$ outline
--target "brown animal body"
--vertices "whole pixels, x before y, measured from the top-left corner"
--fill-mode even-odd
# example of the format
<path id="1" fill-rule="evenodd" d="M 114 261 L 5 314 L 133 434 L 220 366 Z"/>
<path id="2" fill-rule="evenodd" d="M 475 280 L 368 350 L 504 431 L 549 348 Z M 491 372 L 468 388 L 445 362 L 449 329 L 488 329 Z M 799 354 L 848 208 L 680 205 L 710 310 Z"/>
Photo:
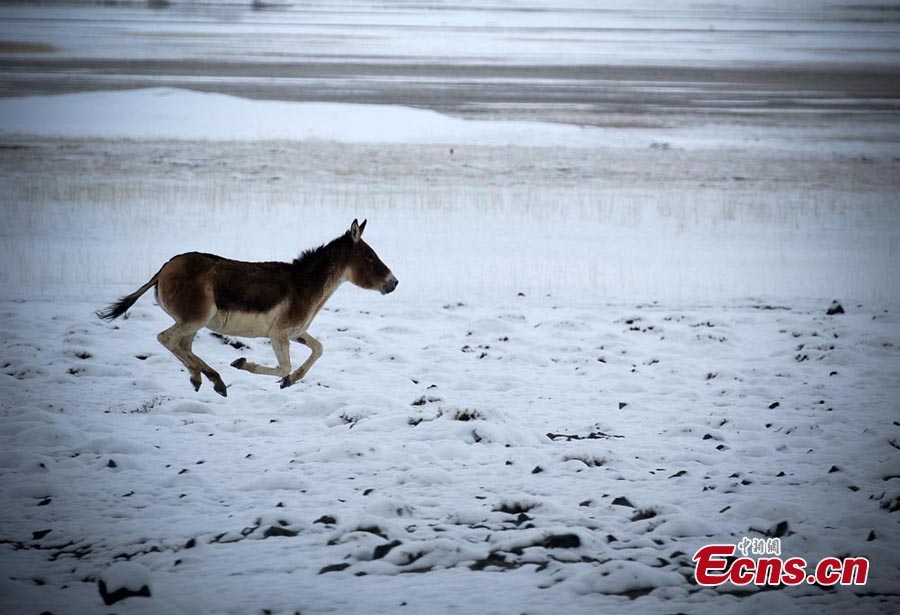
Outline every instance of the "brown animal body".
<path id="1" fill-rule="evenodd" d="M 343 282 L 348 281 L 359 287 L 389 293 L 397 287 L 397 279 L 361 237 L 366 225 L 354 221 L 349 231 L 325 245 L 305 252 L 292 262 L 244 262 L 196 252 L 181 254 L 171 259 L 143 286 L 97 314 L 100 318 L 111 320 L 123 315 L 145 292 L 154 287 L 159 305 L 175 320 L 175 324 L 158 335 L 158 340 L 186 366 L 196 391 L 201 387 L 201 373 L 212 382 L 216 392 L 226 397 L 227 389 L 219 374 L 192 352 L 192 343 L 198 331 L 205 327 L 218 333 L 244 337 L 265 337 L 270 339 L 278 362 L 277 368 L 260 365 L 239 358 L 231 366 L 254 373 L 280 376 L 282 389 L 303 378 L 322 353 L 322 344 L 306 332 L 307 328 L 329 298 Z M 296 371 L 291 371 L 289 344 L 292 339 L 305 344 L 311 349 L 311 355 Z"/>

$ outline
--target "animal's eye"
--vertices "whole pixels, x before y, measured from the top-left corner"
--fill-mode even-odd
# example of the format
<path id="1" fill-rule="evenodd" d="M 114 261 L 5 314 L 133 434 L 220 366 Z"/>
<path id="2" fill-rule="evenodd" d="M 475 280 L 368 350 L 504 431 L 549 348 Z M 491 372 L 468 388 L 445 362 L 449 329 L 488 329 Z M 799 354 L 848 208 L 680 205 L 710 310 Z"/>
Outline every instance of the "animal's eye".
<path id="1" fill-rule="evenodd" d="M 374 260 L 374 255 L 372 254 L 367 254 L 366 256 L 366 260 L 370 262 L 373 262 Z"/>

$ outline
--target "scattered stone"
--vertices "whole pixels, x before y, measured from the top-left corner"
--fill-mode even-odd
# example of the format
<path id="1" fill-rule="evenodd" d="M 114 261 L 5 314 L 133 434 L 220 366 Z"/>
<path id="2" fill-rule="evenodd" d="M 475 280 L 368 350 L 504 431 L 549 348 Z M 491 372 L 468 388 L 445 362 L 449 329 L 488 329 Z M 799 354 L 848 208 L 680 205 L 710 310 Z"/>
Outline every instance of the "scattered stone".
<path id="1" fill-rule="evenodd" d="M 497 567 L 505 569 L 517 568 L 522 565 L 511 562 L 508 562 L 505 555 L 497 551 L 493 551 L 485 558 L 474 562 L 469 568 L 474 571 L 480 571 L 490 567 Z"/>
<path id="2" fill-rule="evenodd" d="M 32 536 L 33 540 L 40 540 L 52 531 L 52 529 L 48 529 L 44 530 L 32 531 Z"/>
<path id="3" fill-rule="evenodd" d="M 884 509 L 891 513 L 897 512 L 900 508 L 900 494 L 892 499 L 886 500 L 881 502 L 880 508 Z"/>
<path id="4" fill-rule="evenodd" d="M 551 440 L 560 440 L 564 439 L 567 441 L 577 440 L 596 439 L 623 438 L 625 436 L 609 434 L 598 431 L 593 431 L 586 435 L 557 433 L 549 432 L 545 435 Z"/>
<path id="5" fill-rule="evenodd" d="M 532 518 L 523 512 L 519 514 L 514 522 L 517 527 L 532 520 Z"/>
<path id="6" fill-rule="evenodd" d="M 544 471 L 542 467 L 540 466 L 535 466 L 532 471 L 531 473 L 534 474 L 538 474 L 543 472 Z"/>
<path id="7" fill-rule="evenodd" d="M 403 543 L 398 540 L 394 540 L 389 543 L 377 546 L 374 550 L 372 559 L 375 560 L 380 559 L 384 557 L 392 550 L 398 546 L 399 546 Z"/>
<path id="8" fill-rule="evenodd" d="M 211 336 L 217 339 L 222 343 L 230 346 L 235 349 L 241 350 L 242 349 L 248 348 L 248 346 L 242 342 L 221 334 L 213 332 L 210 332 Z"/>
<path id="9" fill-rule="evenodd" d="M 827 310 L 826 313 L 828 316 L 839 314 L 844 314 L 845 311 L 841 304 L 835 300 Z"/>
<path id="10" fill-rule="evenodd" d="M 318 574 L 325 574 L 325 573 L 342 571 L 349 567 L 350 567 L 351 563 L 340 563 L 326 566 L 321 569 Z"/>
<path id="11" fill-rule="evenodd" d="M 365 532 L 373 534 L 387 540 L 387 536 L 386 532 L 377 526 L 358 526 L 355 531 Z"/>
<path id="12" fill-rule="evenodd" d="M 876 534 L 874 530 L 871 530 L 869 534 L 868 533 L 867 541 L 874 541 L 876 538 Z"/>
<path id="13" fill-rule="evenodd" d="M 835 465 L 832 465 L 828 472 L 828 473 L 832 473 L 839 472 L 841 471 L 839 467 Z"/>
<path id="14" fill-rule="evenodd" d="M 287 529 L 283 527 L 273 525 L 268 527 L 263 534 L 264 538 L 273 537 L 293 537 L 298 535 L 300 533 L 298 531 Z"/>
<path id="15" fill-rule="evenodd" d="M 98 586 L 101 597 L 107 606 L 130 597 L 151 597 L 149 577 L 149 571 L 143 566 L 135 562 L 127 561 L 120 561 L 113 564 L 102 573 L 98 582 Z"/>
<path id="16" fill-rule="evenodd" d="M 625 402 L 618 402 L 618 409 L 620 410 L 625 408 L 628 404 Z"/>
<path id="17" fill-rule="evenodd" d="M 535 545 L 551 549 L 564 549 L 577 548 L 581 546 L 581 542 L 580 538 L 577 534 L 569 533 L 570 534 L 550 535 Z"/>
<path id="18" fill-rule="evenodd" d="M 313 522 L 319 524 L 333 525 L 337 522 L 335 518 L 329 515 L 324 515 Z"/>
<path id="19" fill-rule="evenodd" d="M 634 508 L 636 507 L 625 497 L 621 496 L 616 498 L 612 501 L 612 505 L 629 507 Z"/>
<path id="20" fill-rule="evenodd" d="M 514 515 L 518 515 L 531 510 L 538 505 L 534 503 L 506 501 L 494 507 L 494 512 L 501 512 Z"/>
<path id="21" fill-rule="evenodd" d="M 793 534 L 789 529 L 789 523 L 785 520 L 778 523 L 774 526 L 768 529 L 765 533 L 766 536 L 769 537 L 779 538 Z"/>
<path id="22" fill-rule="evenodd" d="M 779 407 L 780 405 L 780 403 L 776 401 L 777 402 L 774 402 L 769 405 L 769 409 L 774 409 Z"/>
<path id="23" fill-rule="evenodd" d="M 109 459 L 107 465 L 106 463 L 106 467 L 110 468 L 114 468 L 118 467 L 115 461 L 111 459 Z"/>
<path id="24" fill-rule="evenodd" d="M 644 520 L 652 518 L 658 515 L 657 513 L 651 509 L 641 509 L 634 514 L 631 519 L 632 522 Z"/>

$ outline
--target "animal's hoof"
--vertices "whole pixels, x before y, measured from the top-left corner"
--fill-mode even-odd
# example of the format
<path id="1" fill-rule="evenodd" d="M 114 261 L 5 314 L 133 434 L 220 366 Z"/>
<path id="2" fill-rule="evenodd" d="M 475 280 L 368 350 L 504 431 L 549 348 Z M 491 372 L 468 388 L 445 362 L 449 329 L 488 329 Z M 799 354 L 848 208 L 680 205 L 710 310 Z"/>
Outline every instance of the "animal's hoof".
<path id="1" fill-rule="evenodd" d="M 195 392 L 199 391 L 200 388 L 202 384 L 202 380 L 199 379 L 195 380 L 194 379 L 190 379 L 190 381 L 193 386 L 195 390 Z"/>
<path id="2" fill-rule="evenodd" d="M 231 366 L 238 369 L 243 369 L 244 366 L 246 362 L 246 358 L 242 357 L 238 359 L 237 359 L 231 363 Z"/>
<path id="3" fill-rule="evenodd" d="M 214 391 L 224 397 L 227 397 L 227 388 L 224 383 L 220 380 L 214 384 Z"/>
<path id="4" fill-rule="evenodd" d="M 281 381 L 280 388 L 283 389 L 291 386 L 293 383 L 290 376 L 284 376 Z"/>

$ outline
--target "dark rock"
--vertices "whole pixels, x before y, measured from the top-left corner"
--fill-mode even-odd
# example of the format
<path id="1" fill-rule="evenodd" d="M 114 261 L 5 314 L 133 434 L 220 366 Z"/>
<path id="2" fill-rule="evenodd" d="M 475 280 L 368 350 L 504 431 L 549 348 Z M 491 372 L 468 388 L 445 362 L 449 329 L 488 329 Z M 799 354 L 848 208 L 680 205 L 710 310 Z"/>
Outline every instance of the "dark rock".
<path id="1" fill-rule="evenodd" d="M 774 402 L 769 405 L 769 409 L 774 409 L 779 407 L 780 405 L 780 403 L 778 402 Z"/>
<path id="2" fill-rule="evenodd" d="M 359 526 L 355 531 L 365 532 L 373 534 L 382 538 L 387 539 L 387 533 L 378 526 Z"/>
<path id="3" fill-rule="evenodd" d="M 649 519 L 654 517 L 658 514 L 651 509 L 643 509 L 639 510 L 632 516 L 631 521 L 639 521 Z"/>
<path id="4" fill-rule="evenodd" d="M 837 301 L 833 301 L 830 307 L 827 309 L 826 314 L 829 315 L 844 314 L 845 312 L 844 308 Z"/>
<path id="5" fill-rule="evenodd" d="M 32 531 L 32 538 L 35 540 L 39 540 L 41 539 L 51 532 L 52 532 L 52 529 L 48 529 L 44 530 Z"/>
<path id="6" fill-rule="evenodd" d="M 324 515 L 313 522 L 322 524 L 331 525 L 336 524 L 336 519 L 329 515 Z"/>
<path id="7" fill-rule="evenodd" d="M 150 588 L 146 585 L 142 586 L 139 590 L 135 591 L 127 588 L 120 588 L 113 592 L 109 592 L 104 581 L 100 580 L 98 584 L 101 597 L 106 605 L 111 605 L 124 599 L 131 597 L 151 597 Z"/>
<path id="8" fill-rule="evenodd" d="M 789 525 L 786 520 L 780 522 L 765 532 L 765 535 L 768 537 L 780 538 L 794 533 L 789 530 Z"/>
<path id="9" fill-rule="evenodd" d="M 318 574 L 323 574 L 331 572 L 343 571 L 351 565 L 350 563 L 340 563 L 326 566 L 321 569 Z"/>
<path id="10" fill-rule="evenodd" d="M 494 512 L 501 512 L 516 515 L 526 512 L 536 507 L 536 504 L 531 503 L 509 502 L 504 502 L 494 508 Z"/>
<path id="11" fill-rule="evenodd" d="M 263 534 L 264 538 L 273 537 L 292 537 L 297 536 L 299 532 L 294 530 L 287 529 L 283 527 L 273 525 L 268 527 Z"/>
<path id="12" fill-rule="evenodd" d="M 403 543 L 398 540 L 394 540 L 389 543 L 377 546 L 374 550 L 372 559 L 376 560 L 380 559 L 384 557 L 392 550 L 398 546 L 399 546 Z"/>
<path id="13" fill-rule="evenodd" d="M 581 546 L 581 541 L 578 535 L 570 533 L 570 534 L 551 535 L 536 544 L 549 549 L 562 549 L 577 548 Z"/>
<path id="14" fill-rule="evenodd" d="M 634 505 L 625 497 L 621 496 L 616 498 L 612 501 L 612 505 L 629 507 L 631 508 L 635 508 Z"/>

